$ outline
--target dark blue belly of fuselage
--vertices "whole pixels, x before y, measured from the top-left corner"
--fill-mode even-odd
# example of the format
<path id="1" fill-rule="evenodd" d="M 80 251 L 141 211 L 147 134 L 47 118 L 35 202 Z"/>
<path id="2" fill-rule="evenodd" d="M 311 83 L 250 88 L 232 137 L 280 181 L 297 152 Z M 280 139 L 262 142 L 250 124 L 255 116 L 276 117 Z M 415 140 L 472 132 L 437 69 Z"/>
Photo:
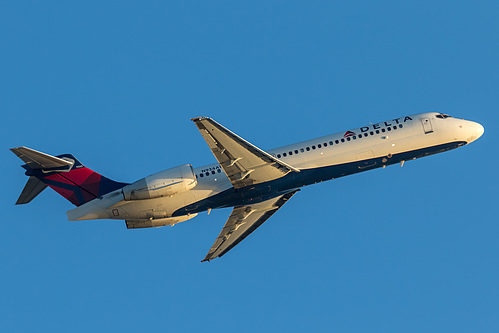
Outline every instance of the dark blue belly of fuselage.
<path id="1" fill-rule="evenodd" d="M 238 189 L 231 188 L 215 195 L 186 206 L 174 212 L 173 216 L 178 216 L 201 212 L 212 209 L 248 205 L 268 200 L 305 186 L 341 177 L 373 169 L 427 156 L 461 147 L 467 143 L 460 141 L 415 150 L 392 155 L 342 164 L 310 169 L 304 169 L 299 172 L 291 172 L 281 178 L 267 182 Z"/>

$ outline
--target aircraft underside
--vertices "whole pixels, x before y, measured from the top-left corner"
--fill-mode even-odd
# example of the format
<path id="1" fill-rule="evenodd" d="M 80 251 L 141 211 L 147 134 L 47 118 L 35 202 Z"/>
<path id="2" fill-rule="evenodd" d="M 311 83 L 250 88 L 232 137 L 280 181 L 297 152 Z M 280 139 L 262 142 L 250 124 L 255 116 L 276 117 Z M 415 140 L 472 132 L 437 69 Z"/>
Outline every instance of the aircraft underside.
<path id="1" fill-rule="evenodd" d="M 270 199 L 298 189 L 305 186 L 342 177 L 411 160 L 451 150 L 462 146 L 467 143 L 463 141 L 458 141 L 396 154 L 342 164 L 310 169 L 303 169 L 298 173 L 291 173 L 279 179 L 239 189 L 231 188 L 215 195 L 189 205 L 175 211 L 172 216 L 181 216 L 189 214 L 198 213 L 212 209 L 247 205 L 265 201 Z"/>

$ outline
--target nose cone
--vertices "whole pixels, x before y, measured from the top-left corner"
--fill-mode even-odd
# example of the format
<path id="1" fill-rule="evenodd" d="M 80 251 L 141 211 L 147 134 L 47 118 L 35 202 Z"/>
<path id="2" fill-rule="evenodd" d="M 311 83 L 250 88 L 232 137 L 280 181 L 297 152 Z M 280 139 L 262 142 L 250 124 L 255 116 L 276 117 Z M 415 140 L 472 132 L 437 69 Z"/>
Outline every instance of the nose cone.
<path id="1" fill-rule="evenodd" d="M 477 139 L 481 137 L 484 133 L 484 128 L 481 124 L 477 123 L 476 122 Z"/>
<path id="2" fill-rule="evenodd" d="M 474 122 L 472 122 L 471 131 L 470 131 L 471 136 L 467 139 L 468 143 L 470 143 L 476 140 L 481 137 L 484 133 L 484 128 L 481 124 Z"/>

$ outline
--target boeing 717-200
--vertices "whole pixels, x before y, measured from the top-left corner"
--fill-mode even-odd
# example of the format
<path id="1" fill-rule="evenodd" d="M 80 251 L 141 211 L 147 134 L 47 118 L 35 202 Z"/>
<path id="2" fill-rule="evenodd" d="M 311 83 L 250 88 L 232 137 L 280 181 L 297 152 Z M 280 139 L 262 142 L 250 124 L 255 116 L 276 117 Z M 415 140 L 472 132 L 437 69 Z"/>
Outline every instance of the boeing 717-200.
<path id="1" fill-rule="evenodd" d="M 220 208 L 233 207 L 228 220 L 203 261 L 208 261 L 224 255 L 261 225 L 282 207 L 301 187 L 353 174 L 419 158 L 461 147 L 478 139 L 484 132 L 483 126 L 478 123 L 454 118 L 445 114 L 433 112 L 406 116 L 266 151 L 260 149 L 208 117 L 192 118 L 214 155 L 218 163 L 196 168 L 186 164 L 159 172 L 132 183 L 115 182 L 83 166 L 74 156 L 67 154 L 53 156 L 24 147 L 10 149 L 25 162 L 23 166 L 29 179 L 16 204 L 27 204 L 48 186 L 67 199 L 77 207 L 67 212 L 69 221 L 96 219 L 111 219 L 124 220 L 128 229 L 156 227 L 171 225 L 191 219 L 201 212 Z"/>

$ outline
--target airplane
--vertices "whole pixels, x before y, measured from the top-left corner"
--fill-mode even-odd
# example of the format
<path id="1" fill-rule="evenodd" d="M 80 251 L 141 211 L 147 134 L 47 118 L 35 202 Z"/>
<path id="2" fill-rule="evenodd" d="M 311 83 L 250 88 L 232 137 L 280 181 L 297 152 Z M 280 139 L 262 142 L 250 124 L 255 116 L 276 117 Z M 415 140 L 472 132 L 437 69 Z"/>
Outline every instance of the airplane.
<path id="1" fill-rule="evenodd" d="M 11 148 L 12 152 L 26 163 L 22 166 L 29 178 L 16 204 L 27 204 L 48 186 L 78 207 L 67 211 L 68 221 L 98 219 L 110 219 L 125 220 L 127 229 L 158 227 L 177 224 L 193 218 L 201 212 L 222 208 L 234 207 L 222 230 L 202 262 L 208 261 L 224 255 L 254 231 L 275 213 L 304 186 L 395 164 L 403 165 L 407 161 L 451 150 L 471 143 L 483 135 L 484 127 L 476 122 L 455 118 L 436 111 L 405 116 L 266 151 L 255 146 L 208 117 L 191 118 L 219 163 L 194 168 L 188 163 L 156 173 L 132 183 L 116 182 L 86 167 L 71 154 L 53 156 L 25 147 Z"/>

